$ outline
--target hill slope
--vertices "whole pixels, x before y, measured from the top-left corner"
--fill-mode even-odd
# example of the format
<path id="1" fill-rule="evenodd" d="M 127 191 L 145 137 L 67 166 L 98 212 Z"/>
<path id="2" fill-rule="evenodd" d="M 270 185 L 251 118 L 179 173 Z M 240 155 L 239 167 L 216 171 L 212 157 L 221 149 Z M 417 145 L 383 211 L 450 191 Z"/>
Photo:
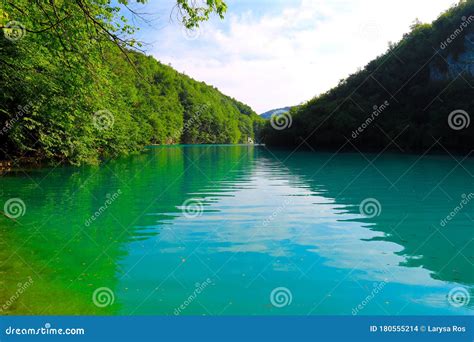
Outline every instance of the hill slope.
<path id="1" fill-rule="evenodd" d="M 251 108 L 221 93 L 215 88 L 194 80 L 142 53 L 130 51 L 133 41 L 126 42 L 116 34 L 117 9 L 104 2 L 85 1 L 81 2 L 63 2 L 60 6 L 53 2 L 33 2 L 18 0 L 14 6 L 8 3 L 0 11 L 1 26 L 16 26 L 15 30 L 4 27 L 0 41 L 0 158 L 17 161 L 21 158 L 78 164 L 95 163 L 102 159 L 138 151 L 148 144 L 197 143 L 241 143 L 254 138 L 256 126 L 262 121 Z M 94 30 L 84 14 L 84 3 L 89 6 L 86 13 L 97 25 Z M 65 18 L 54 25 L 47 24 L 47 20 L 58 17 Z M 123 26 L 126 31 L 130 26 Z"/>
<path id="2" fill-rule="evenodd" d="M 474 147 L 474 125 L 469 125 L 470 115 L 474 114 L 474 24 L 474 0 L 461 2 L 443 14 L 432 24 L 414 24 L 410 33 L 405 35 L 399 43 L 391 44 L 387 52 L 370 63 L 362 70 L 342 81 L 338 86 L 291 111 L 292 125 L 284 130 L 276 130 L 268 123 L 264 131 L 264 141 L 268 144 L 294 147 L 309 144 L 312 148 L 381 150 L 388 148 L 405 152 L 434 150 L 471 151 Z"/>

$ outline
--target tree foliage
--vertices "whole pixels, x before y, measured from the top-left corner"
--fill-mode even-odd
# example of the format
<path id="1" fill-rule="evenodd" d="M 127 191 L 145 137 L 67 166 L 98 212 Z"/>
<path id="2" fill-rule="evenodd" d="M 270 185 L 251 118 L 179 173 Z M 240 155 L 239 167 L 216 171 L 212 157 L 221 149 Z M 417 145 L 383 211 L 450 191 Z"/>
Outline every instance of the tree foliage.
<path id="1" fill-rule="evenodd" d="M 138 44 L 133 38 L 134 28 L 120 15 L 120 7 L 111 5 L 107 0 L 61 0 L 43 1 L 16 0 L 4 2 L 0 14 L 4 37 L 0 37 L 0 152 L 0 159 L 30 158 L 38 160 L 63 161 L 75 164 L 96 162 L 101 159 L 140 150 L 145 144 L 186 143 L 238 143 L 254 137 L 254 130 L 258 117 L 250 108 L 222 94 L 216 89 L 188 77 L 133 49 Z M 220 1 L 208 1 L 198 7 L 195 2 L 178 1 L 177 5 L 183 13 L 183 21 L 187 27 L 194 27 L 214 12 L 221 15 L 225 12 L 225 4 Z M 127 5 L 128 1 L 121 0 L 122 4 Z"/>
<path id="2" fill-rule="evenodd" d="M 396 44 L 390 44 L 387 52 L 371 62 L 362 70 L 341 81 L 338 86 L 298 107 L 292 109 L 291 114 L 293 121 L 291 128 L 279 131 L 266 124 L 263 134 L 266 144 L 296 147 L 310 146 L 317 149 L 338 149 L 344 145 L 346 149 L 375 150 L 392 149 L 405 152 L 432 151 L 439 150 L 445 154 L 444 148 L 454 151 L 471 151 L 474 147 L 474 125 L 470 125 L 461 130 L 455 130 L 450 127 L 448 118 L 450 113 L 457 110 L 464 110 L 474 119 L 474 104 L 472 100 L 474 80 L 471 73 L 461 73 L 442 78 L 433 77 L 433 73 L 446 74 L 450 63 L 456 63 L 469 44 L 466 35 L 474 33 L 474 0 L 462 1 L 445 12 L 433 24 L 423 24 L 416 20 L 412 26 L 412 31 Z M 470 44 L 469 53 L 474 56 L 474 44 Z M 442 44 L 450 37 L 456 37 L 448 43 Z M 380 110 L 387 100 L 389 105 Z M 374 111 L 381 111 L 374 116 Z M 357 133 L 359 128 L 363 128 L 361 132 Z M 438 138 L 441 144 L 436 144 Z"/>

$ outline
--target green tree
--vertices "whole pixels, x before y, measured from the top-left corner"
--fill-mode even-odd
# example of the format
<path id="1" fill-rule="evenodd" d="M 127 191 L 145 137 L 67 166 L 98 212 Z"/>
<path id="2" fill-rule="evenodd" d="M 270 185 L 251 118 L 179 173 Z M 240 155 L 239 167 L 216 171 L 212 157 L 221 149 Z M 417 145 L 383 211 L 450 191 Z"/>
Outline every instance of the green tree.
<path id="1" fill-rule="evenodd" d="M 0 14 L 4 36 L 0 38 L 0 140 L 0 159 L 67 162 L 75 164 L 98 162 L 102 159 L 141 150 L 145 144 L 164 144 L 185 142 L 202 143 L 243 142 L 244 134 L 240 130 L 246 130 L 259 118 L 250 108 L 222 94 L 214 88 L 183 75 L 138 51 L 139 45 L 133 38 L 134 29 L 120 14 L 120 6 L 127 6 L 130 2 L 122 0 L 117 7 L 104 0 L 42 1 L 16 0 L 3 2 Z M 178 1 L 177 6 L 184 25 L 193 28 L 214 13 L 222 16 L 227 8 L 223 1 L 205 1 L 199 7 L 195 1 Z M 193 111 L 205 105 L 206 109 L 198 115 Z"/>
<path id="2" fill-rule="evenodd" d="M 413 152 L 439 151 L 446 154 L 445 148 L 455 152 L 470 152 L 474 147 L 474 125 L 467 125 L 463 130 L 454 130 L 449 125 L 448 118 L 450 113 L 460 109 L 471 115 L 474 114 L 474 103 L 472 99 L 472 85 L 474 81 L 472 71 L 448 74 L 449 67 L 459 62 L 459 57 L 469 48 L 468 54 L 473 54 L 472 42 L 468 38 L 474 35 L 474 0 L 463 0 L 445 12 L 431 24 L 423 24 L 417 20 L 413 23 L 411 32 L 405 35 L 397 44 L 391 43 L 387 52 L 367 64 L 365 68 L 343 80 L 338 86 L 298 107 L 291 111 L 293 123 L 290 128 L 280 131 L 274 130 L 269 122 L 261 132 L 267 145 L 278 145 L 292 147 L 304 147 L 309 145 L 313 148 L 333 149 L 338 150 L 343 146 L 347 149 L 368 150 L 383 150 L 387 148 L 396 151 Z M 363 132 L 352 137 L 355 131 L 364 124 L 386 100 L 389 104 Z M 447 37 L 455 37 L 446 43 Z M 441 145 L 435 143 L 438 138 Z M 467 66 L 460 64 L 463 69 Z"/>

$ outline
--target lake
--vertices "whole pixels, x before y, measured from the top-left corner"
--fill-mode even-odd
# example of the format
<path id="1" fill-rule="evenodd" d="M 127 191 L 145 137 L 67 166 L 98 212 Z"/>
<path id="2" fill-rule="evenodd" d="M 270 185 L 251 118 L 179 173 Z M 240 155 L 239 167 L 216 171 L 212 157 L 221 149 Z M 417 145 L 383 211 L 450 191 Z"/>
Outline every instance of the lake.
<path id="1" fill-rule="evenodd" d="M 473 315 L 474 253 L 474 158 L 418 155 L 295 152 L 270 150 L 263 146 L 205 146 L 150 147 L 142 154 L 108 162 L 99 166 L 46 168 L 11 172 L 0 176 L 1 205 L 12 219 L 0 215 L 0 314 L 192 315 Z"/>

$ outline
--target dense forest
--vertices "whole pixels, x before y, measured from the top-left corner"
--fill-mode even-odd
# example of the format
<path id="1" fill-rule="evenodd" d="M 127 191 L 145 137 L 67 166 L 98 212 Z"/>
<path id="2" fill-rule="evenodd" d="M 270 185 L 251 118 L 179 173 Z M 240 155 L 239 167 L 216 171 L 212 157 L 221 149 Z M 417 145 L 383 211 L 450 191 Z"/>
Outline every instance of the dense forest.
<path id="1" fill-rule="evenodd" d="M 245 143 L 254 138 L 256 128 L 263 121 L 247 106 L 221 93 L 216 89 L 182 74 L 139 51 L 141 44 L 133 39 L 134 29 L 121 13 L 129 4 L 127 0 L 121 0 L 116 7 L 103 0 L 43 1 L 16 0 L 2 2 L 0 9 L 1 27 L 3 31 L 0 44 L 0 160 L 64 162 L 74 164 L 95 163 L 103 159 L 138 151 L 148 144 L 201 143 Z M 193 29 L 213 13 L 222 16 L 226 8 L 225 3 L 219 0 L 207 1 L 208 7 L 194 8 L 191 1 L 177 0 L 179 18 L 187 29 Z"/>
<path id="2" fill-rule="evenodd" d="M 445 12 L 433 24 L 425 24 L 415 21 L 410 32 L 398 43 L 389 45 L 388 51 L 368 64 L 365 68 L 341 81 L 338 86 L 298 107 L 292 108 L 289 116 L 276 118 L 267 124 L 263 132 L 264 140 L 268 145 L 319 149 L 376 150 L 390 149 L 405 152 L 444 152 L 448 151 L 467 152 L 474 150 L 474 125 L 470 123 L 470 115 L 474 115 L 474 0 L 462 1 Z"/>

